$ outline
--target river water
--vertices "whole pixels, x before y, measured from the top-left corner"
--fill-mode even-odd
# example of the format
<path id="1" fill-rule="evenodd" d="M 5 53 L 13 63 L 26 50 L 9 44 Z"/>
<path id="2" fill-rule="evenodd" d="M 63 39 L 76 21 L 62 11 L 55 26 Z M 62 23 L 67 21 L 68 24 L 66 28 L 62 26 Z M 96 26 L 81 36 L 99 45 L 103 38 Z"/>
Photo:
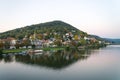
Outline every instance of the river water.
<path id="1" fill-rule="evenodd" d="M 24 55 L 12 54 L 4 55 L 0 55 L 0 80 L 120 80 L 120 45 L 110 45 L 106 47 L 98 49 L 82 51 L 71 50 L 69 51 L 49 51 L 42 53 L 44 54 Z"/>

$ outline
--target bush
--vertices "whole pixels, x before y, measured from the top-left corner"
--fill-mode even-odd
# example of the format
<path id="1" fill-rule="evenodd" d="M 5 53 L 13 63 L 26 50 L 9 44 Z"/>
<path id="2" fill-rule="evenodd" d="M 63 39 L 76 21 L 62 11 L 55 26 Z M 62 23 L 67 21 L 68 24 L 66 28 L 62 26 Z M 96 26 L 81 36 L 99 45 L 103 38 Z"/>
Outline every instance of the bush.
<path id="1" fill-rule="evenodd" d="M 68 52 L 70 49 L 70 47 L 68 46 L 65 48 Z"/>
<path id="2" fill-rule="evenodd" d="M 3 53 L 3 51 L 4 50 L 0 49 L 0 53 Z"/>

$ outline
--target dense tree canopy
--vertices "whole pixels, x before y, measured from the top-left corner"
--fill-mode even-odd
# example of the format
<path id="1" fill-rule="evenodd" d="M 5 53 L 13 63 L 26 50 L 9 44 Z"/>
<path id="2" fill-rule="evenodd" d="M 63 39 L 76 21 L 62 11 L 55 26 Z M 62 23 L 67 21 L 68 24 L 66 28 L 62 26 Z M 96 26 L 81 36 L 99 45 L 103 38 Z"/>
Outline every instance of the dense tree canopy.
<path id="1" fill-rule="evenodd" d="M 25 35 L 29 36 L 35 33 L 34 32 L 38 33 L 36 34 L 41 34 L 46 33 L 47 34 L 51 36 L 54 36 L 52 34 L 58 33 L 56 34 L 62 35 L 68 32 L 72 32 L 72 34 L 78 35 L 79 34 L 84 35 L 82 36 L 87 35 L 86 33 L 79 30 L 71 25 L 61 21 L 51 21 L 53 22 L 49 22 L 38 24 L 33 25 L 20 28 L 12 30 L 2 33 L 0 33 L 0 39 L 10 37 L 14 37 L 18 39 L 22 39 Z M 42 37 L 41 35 L 40 36 L 39 38 L 43 38 Z M 54 35 L 57 36 L 59 35 Z M 47 35 L 46 38 L 48 37 Z"/>

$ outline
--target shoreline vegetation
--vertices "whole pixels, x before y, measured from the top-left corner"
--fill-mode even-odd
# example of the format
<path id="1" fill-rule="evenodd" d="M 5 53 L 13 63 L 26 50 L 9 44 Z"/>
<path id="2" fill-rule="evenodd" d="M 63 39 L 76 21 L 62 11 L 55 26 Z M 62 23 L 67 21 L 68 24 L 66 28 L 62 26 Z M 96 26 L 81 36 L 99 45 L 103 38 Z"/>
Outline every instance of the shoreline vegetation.
<path id="1" fill-rule="evenodd" d="M 44 48 L 41 48 L 29 49 L 28 48 L 24 49 L 0 49 L 0 54 L 4 54 L 13 53 L 18 53 L 23 51 L 32 50 L 41 50 L 45 51 L 56 50 L 64 50 L 66 48 L 64 47 L 48 47 Z"/>
<path id="2" fill-rule="evenodd" d="M 105 44 L 101 44 L 103 45 L 93 45 L 81 46 L 77 47 L 73 46 L 73 47 L 68 46 L 64 46 L 63 48 L 63 46 L 59 47 L 52 47 L 38 48 L 33 48 L 35 49 L 32 48 L 32 50 L 41 50 L 45 51 L 58 50 L 76 50 L 80 51 L 81 50 L 93 49 L 97 49 L 108 46 Z M 4 54 L 13 53 L 19 53 L 19 52 L 31 50 L 31 49 L 25 48 L 27 49 L 0 49 L 0 54 Z"/>

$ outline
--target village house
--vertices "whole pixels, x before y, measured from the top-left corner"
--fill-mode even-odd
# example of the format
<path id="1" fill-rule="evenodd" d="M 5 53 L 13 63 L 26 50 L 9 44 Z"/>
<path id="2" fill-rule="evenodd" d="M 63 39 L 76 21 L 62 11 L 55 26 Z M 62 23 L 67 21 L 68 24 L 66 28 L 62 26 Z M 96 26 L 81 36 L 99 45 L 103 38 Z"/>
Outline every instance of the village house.
<path id="1" fill-rule="evenodd" d="M 8 38 L 7 39 L 9 43 L 10 41 L 10 49 L 16 49 L 15 44 L 16 46 L 16 41 L 18 41 L 14 38 L 10 37 Z"/>
<path id="2" fill-rule="evenodd" d="M 85 40 L 95 42 L 98 40 L 93 37 L 89 36 L 88 37 L 84 37 Z"/>
<path id="3" fill-rule="evenodd" d="M 36 35 L 38 34 L 35 33 L 29 37 L 31 45 L 35 45 L 35 48 L 41 48 L 42 46 L 42 42 L 43 44 L 42 40 L 37 39 Z"/>
<path id="4" fill-rule="evenodd" d="M 4 39 L 0 40 L 0 43 L 7 44 L 8 44 L 6 47 L 6 44 L 3 48 L 11 49 L 22 48 L 38 48 L 47 47 L 51 47 L 62 46 L 60 45 L 64 46 L 68 46 L 67 45 L 69 46 L 71 43 L 71 45 L 74 44 L 82 43 L 82 41 L 86 40 L 87 44 L 94 43 L 98 42 L 100 44 L 103 42 L 101 41 L 100 41 L 95 38 L 91 36 L 85 36 L 84 38 L 80 35 L 74 34 L 73 36 L 72 32 L 69 32 L 62 35 L 59 34 L 61 33 L 58 33 L 54 32 L 52 37 L 51 35 L 50 35 L 46 33 L 40 34 L 40 33 L 38 34 L 34 33 L 34 34 L 29 36 L 28 38 L 27 34 L 23 39 L 19 40 L 14 39 L 16 38 L 9 37 L 6 39 Z M 58 35 L 57 37 L 55 36 Z"/>
<path id="5" fill-rule="evenodd" d="M 16 49 L 15 44 L 16 46 L 16 39 L 11 37 L 6 38 L 8 39 L 1 39 L 0 42 L 3 43 L 3 48 L 6 49 L 6 48 L 11 49 Z"/>

